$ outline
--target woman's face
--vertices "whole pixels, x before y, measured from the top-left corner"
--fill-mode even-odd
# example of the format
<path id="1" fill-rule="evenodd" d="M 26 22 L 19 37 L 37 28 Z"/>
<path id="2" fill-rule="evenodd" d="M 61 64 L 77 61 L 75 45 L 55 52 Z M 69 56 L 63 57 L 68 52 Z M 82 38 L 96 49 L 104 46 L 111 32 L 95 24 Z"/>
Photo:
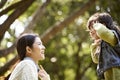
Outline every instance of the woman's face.
<path id="1" fill-rule="evenodd" d="M 31 54 L 32 58 L 36 61 L 43 60 L 45 59 L 45 56 L 44 51 L 45 53 L 45 48 L 43 44 L 42 43 L 41 39 L 38 37 L 36 37 L 34 43 L 33 42 L 32 52 L 32 56 Z"/>

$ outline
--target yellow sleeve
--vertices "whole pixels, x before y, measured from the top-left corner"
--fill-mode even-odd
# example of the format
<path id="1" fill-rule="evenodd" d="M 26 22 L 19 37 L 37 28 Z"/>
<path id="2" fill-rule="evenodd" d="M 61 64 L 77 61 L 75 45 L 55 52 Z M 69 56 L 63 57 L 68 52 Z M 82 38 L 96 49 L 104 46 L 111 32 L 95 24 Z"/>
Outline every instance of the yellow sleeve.
<path id="1" fill-rule="evenodd" d="M 93 26 L 96 31 L 98 36 L 103 40 L 109 43 L 110 45 L 115 46 L 117 42 L 117 39 L 114 33 L 110 30 L 104 25 L 100 23 L 95 23 Z"/>
<path id="2" fill-rule="evenodd" d="M 95 53 L 97 49 L 97 45 L 92 44 L 90 47 L 91 49 L 91 57 L 93 61 L 93 62 L 97 64 L 98 62 L 98 55 L 95 54 L 97 53 Z"/>

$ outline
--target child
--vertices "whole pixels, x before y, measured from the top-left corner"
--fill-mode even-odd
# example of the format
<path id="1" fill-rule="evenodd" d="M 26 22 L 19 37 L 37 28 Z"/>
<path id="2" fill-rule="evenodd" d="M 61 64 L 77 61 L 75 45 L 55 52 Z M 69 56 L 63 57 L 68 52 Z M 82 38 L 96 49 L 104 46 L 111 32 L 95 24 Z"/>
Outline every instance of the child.
<path id="1" fill-rule="evenodd" d="M 107 13 L 96 13 L 92 15 L 89 19 L 87 25 L 87 27 L 89 31 L 90 35 L 94 42 L 91 45 L 91 55 L 93 62 L 97 64 L 97 71 L 98 75 L 101 79 L 110 80 L 120 80 L 120 75 L 119 77 L 120 73 L 120 48 L 115 48 L 119 46 L 120 35 L 120 31 L 117 27 L 117 26 L 113 24 L 113 21 L 111 16 Z"/>

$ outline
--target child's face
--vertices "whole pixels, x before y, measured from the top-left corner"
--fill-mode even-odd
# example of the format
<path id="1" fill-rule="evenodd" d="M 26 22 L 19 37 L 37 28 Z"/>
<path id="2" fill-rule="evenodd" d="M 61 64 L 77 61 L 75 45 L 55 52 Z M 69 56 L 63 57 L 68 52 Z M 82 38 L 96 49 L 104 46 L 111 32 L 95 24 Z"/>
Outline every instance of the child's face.
<path id="1" fill-rule="evenodd" d="M 94 40 L 100 39 L 99 38 L 95 30 L 91 25 L 90 27 L 90 32 L 89 30 L 90 37 Z"/>

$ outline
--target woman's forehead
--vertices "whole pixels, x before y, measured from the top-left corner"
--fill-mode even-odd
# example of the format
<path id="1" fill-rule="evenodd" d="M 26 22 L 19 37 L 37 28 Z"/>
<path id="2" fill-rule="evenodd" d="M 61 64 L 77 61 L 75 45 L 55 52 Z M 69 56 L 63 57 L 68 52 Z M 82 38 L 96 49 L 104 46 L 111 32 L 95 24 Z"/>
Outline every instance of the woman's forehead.
<path id="1" fill-rule="evenodd" d="M 40 38 L 38 37 L 36 37 L 35 40 L 35 42 L 42 42 Z"/>

